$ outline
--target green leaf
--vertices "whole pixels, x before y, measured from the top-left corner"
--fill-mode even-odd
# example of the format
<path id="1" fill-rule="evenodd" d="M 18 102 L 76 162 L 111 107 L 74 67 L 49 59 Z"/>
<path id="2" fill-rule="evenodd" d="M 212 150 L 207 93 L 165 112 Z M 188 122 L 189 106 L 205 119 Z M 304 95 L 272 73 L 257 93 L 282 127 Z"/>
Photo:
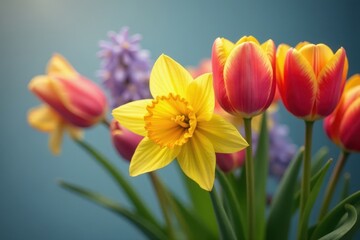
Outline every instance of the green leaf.
<path id="1" fill-rule="evenodd" d="M 143 216 L 155 224 L 159 226 L 159 225 L 151 213 L 146 206 L 146 205 L 141 199 L 134 189 L 126 180 L 113 164 L 104 156 L 89 144 L 82 140 L 75 140 L 75 142 L 93 157 L 110 175 L 114 179 L 117 184 L 125 193 L 128 198 L 134 206 L 139 214 Z"/>
<path id="2" fill-rule="evenodd" d="M 327 156 L 329 151 L 327 147 L 323 147 L 318 150 L 318 152 L 312 157 L 311 172 L 311 176 L 313 176 L 319 172 L 322 167 L 325 160 Z"/>
<path id="3" fill-rule="evenodd" d="M 346 211 L 345 219 L 343 219 L 341 223 L 336 229 L 322 237 L 318 240 L 337 240 L 342 239 L 342 237 L 346 235 L 353 227 L 356 223 L 358 218 L 357 215 L 358 215 L 357 211 L 355 207 L 347 203 L 344 207 Z"/>
<path id="4" fill-rule="evenodd" d="M 312 162 L 311 175 L 312 176 L 310 182 L 310 190 L 312 190 L 315 184 L 318 180 L 318 179 L 321 175 L 321 167 L 325 157 L 327 156 L 328 150 L 327 148 L 321 148 L 314 157 L 314 161 Z M 299 208 L 300 202 L 300 185 L 298 182 L 297 189 L 298 189 L 295 194 L 295 200 L 294 198 L 295 205 L 294 203 L 292 212 L 294 214 L 297 210 Z"/>
<path id="5" fill-rule="evenodd" d="M 245 226 L 241 220 L 241 212 L 238 199 L 237 200 L 236 194 L 234 189 L 234 185 L 232 185 L 223 172 L 217 168 L 216 170 L 216 174 L 223 191 L 225 199 L 229 206 L 229 210 L 230 208 L 229 214 L 233 224 L 233 228 L 238 239 L 245 239 L 244 230 Z"/>
<path id="6" fill-rule="evenodd" d="M 217 221 L 218 226 L 220 231 L 221 239 L 232 240 L 236 240 L 236 236 L 234 231 L 227 216 L 223 206 L 220 201 L 216 193 L 215 188 L 212 188 L 214 189 L 210 192 L 210 196 L 213 206 L 213 207 Z"/>
<path id="7" fill-rule="evenodd" d="M 256 235 L 256 239 L 264 239 L 266 219 L 265 214 L 267 198 L 266 188 L 268 175 L 268 167 L 269 143 L 269 139 L 267 125 L 267 115 L 265 111 L 262 116 L 261 127 L 258 140 L 257 150 L 254 159 L 254 168 L 255 190 L 255 213 Z"/>
<path id="8" fill-rule="evenodd" d="M 235 186 L 235 190 L 239 204 L 240 208 L 240 218 L 243 226 L 247 226 L 247 210 L 246 185 L 246 166 L 244 165 L 241 170 L 240 176 L 238 178 L 236 177 L 232 174 L 228 174 L 228 180 Z M 247 227 L 244 227 L 244 235 L 247 236 Z"/>
<path id="9" fill-rule="evenodd" d="M 345 173 L 344 176 L 344 180 L 341 194 L 340 201 L 344 200 L 345 198 L 349 196 L 350 186 L 350 175 L 349 173 Z"/>
<path id="10" fill-rule="evenodd" d="M 97 193 L 88 190 L 78 186 L 62 181 L 60 180 L 59 185 L 67 190 L 77 194 L 105 208 L 125 218 L 140 229 L 149 239 L 157 239 L 166 240 L 167 238 L 162 229 L 155 225 L 150 221 L 142 216 L 136 213 L 134 213 L 122 207 L 117 203 Z"/>
<path id="11" fill-rule="evenodd" d="M 189 197 L 191 201 L 192 214 L 195 214 L 198 219 L 200 219 L 203 224 L 210 230 L 212 235 L 216 236 L 218 235 L 218 231 L 215 214 L 213 211 L 209 211 L 213 206 L 210 198 L 208 192 L 202 189 L 193 181 L 189 178 L 181 171 L 178 165 L 179 175 L 181 176 Z"/>
<path id="12" fill-rule="evenodd" d="M 202 222 L 199 219 L 191 210 L 191 209 L 185 206 L 184 205 L 174 194 L 171 194 L 171 199 L 172 197 L 171 203 L 173 204 L 172 207 L 174 211 L 174 213 L 179 222 L 179 224 L 182 230 L 183 230 L 182 233 L 186 235 L 185 239 L 193 240 L 202 239 L 216 240 L 218 237 L 217 235 L 213 235 L 213 231 L 209 231 L 211 230 Z"/>
<path id="13" fill-rule="evenodd" d="M 294 201 L 293 203 L 294 194 L 295 190 L 294 185 L 296 185 L 303 157 L 304 151 L 303 146 L 294 157 L 291 162 L 284 175 L 279 185 L 275 194 L 271 205 L 268 219 L 267 224 L 266 235 L 266 239 L 271 239 L 284 240 L 288 239 L 288 235 L 290 227 L 291 217 L 292 215 L 291 210 L 293 207 Z"/>
<path id="14" fill-rule="evenodd" d="M 345 205 L 349 204 L 357 208 L 358 210 L 360 207 L 360 191 L 358 191 L 345 199 L 329 212 L 321 222 L 319 222 L 311 237 L 312 240 L 315 240 L 320 238 L 326 235 L 337 228 L 338 225 L 340 220 L 346 213 Z"/>
<path id="15" fill-rule="evenodd" d="M 301 217 L 298 233 L 299 234 L 298 239 L 307 239 L 306 236 L 302 236 L 303 234 L 307 234 L 308 222 L 311 211 L 314 204 L 317 198 L 318 194 L 320 190 L 326 173 L 332 161 L 333 160 L 329 160 L 319 172 L 319 176 L 318 176 L 316 181 L 310 192 L 310 194 L 306 203 L 302 218 Z"/>

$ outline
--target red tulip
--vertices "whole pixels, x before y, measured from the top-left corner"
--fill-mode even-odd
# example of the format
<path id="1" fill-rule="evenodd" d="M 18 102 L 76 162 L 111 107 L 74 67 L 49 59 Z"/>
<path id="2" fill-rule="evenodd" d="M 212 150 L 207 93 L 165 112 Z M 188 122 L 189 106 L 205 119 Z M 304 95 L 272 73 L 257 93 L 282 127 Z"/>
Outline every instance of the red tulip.
<path id="1" fill-rule="evenodd" d="M 323 44 L 319 44 L 315 45 L 307 42 L 302 42 L 295 48 L 291 48 L 286 45 L 280 45 L 277 50 L 277 57 L 276 61 L 277 65 L 277 82 L 279 91 L 283 102 L 288 111 L 298 117 L 308 121 L 313 121 L 329 115 L 335 108 L 339 101 L 342 93 L 348 69 L 348 65 L 345 51 L 342 47 L 334 54 L 330 48 Z"/>
<path id="2" fill-rule="evenodd" d="M 245 160 L 245 151 L 243 150 L 237 152 L 228 154 L 222 153 L 216 153 L 216 163 L 219 168 L 224 172 L 229 172 L 243 165 Z"/>
<path id="3" fill-rule="evenodd" d="M 335 110 L 329 116 L 325 118 L 324 123 L 324 127 L 327 134 L 332 141 L 344 149 L 348 151 L 353 151 L 360 152 L 360 120 L 360 75 L 356 74 L 351 77 L 346 84 L 344 92 L 339 104 Z"/>
<path id="4" fill-rule="evenodd" d="M 126 160 L 130 162 L 131 159 L 138 145 L 143 138 L 142 136 L 136 134 L 121 126 L 118 121 L 114 120 L 113 120 L 110 125 L 110 131 L 113 144 L 115 147 L 118 153 Z"/>
<path id="5" fill-rule="evenodd" d="M 251 36 L 242 38 L 235 44 L 228 40 L 223 38 L 217 38 L 213 44 L 212 53 L 212 64 L 215 92 L 217 100 L 224 110 L 234 115 L 238 115 L 247 118 L 260 114 L 267 109 L 272 102 L 274 96 L 276 85 L 274 77 L 275 61 L 275 45 L 273 41 L 269 40 L 260 45 L 256 38 Z"/>
<path id="6" fill-rule="evenodd" d="M 67 121 L 78 127 L 88 127 L 97 123 L 103 119 L 106 112 L 106 98 L 104 94 L 98 86 L 78 73 L 76 71 L 61 55 L 55 54 L 48 63 L 47 71 L 47 75 L 43 75 L 34 77 L 29 84 L 29 89 L 43 101 Z"/>

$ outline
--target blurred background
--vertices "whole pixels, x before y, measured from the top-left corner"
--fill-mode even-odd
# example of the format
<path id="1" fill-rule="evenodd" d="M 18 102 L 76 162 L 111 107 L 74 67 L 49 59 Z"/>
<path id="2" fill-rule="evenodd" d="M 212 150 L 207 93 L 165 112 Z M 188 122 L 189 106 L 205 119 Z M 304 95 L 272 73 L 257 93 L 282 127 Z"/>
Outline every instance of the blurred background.
<path id="1" fill-rule="evenodd" d="M 0 109 L 1 113 L 0 124 L 0 239 L 142 239 L 143 235 L 123 219 L 103 209 L 60 188 L 56 182 L 61 179 L 93 189 L 121 202 L 125 205 L 129 204 L 107 174 L 70 139 L 66 137 L 61 155 L 55 158 L 48 149 L 48 136 L 29 127 L 26 119 L 28 110 L 40 102 L 28 91 L 27 86 L 32 77 L 44 73 L 47 62 L 53 53 L 58 52 L 64 55 L 80 73 L 100 84 L 97 74 L 101 61 L 96 56 L 99 40 L 107 38 L 107 32 L 111 30 L 117 31 L 123 26 L 130 26 L 130 34 L 139 33 L 143 36 L 142 47 L 150 51 L 153 61 L 162 53 L 169 55 L 185 66 L 196 66 L 202 59 L 210 57 L 212 43 L 216 37 L 221 36 L 236 42 L 242 35 L 254 35 L 261 43 L 270 38 L 277 44 L 284 42 L 294 46 L 300 41 L 323 42 L 336 51 L 341 45 L 346 49 L 349 62 L 349 76 L 360 71 L 360 31 L 358 23 L 359 2 L 329 0 L 307 1 L 198 0 L 167 1 L 161 0 L 148 1 L 144 0 L 74 0 L 0 0 Z M 86 139 L 112 160 L 127 177 L 128 164 L 120 159 L 112 148 L 109 135 L 105 127 L 101 125 L 86 131 Z M 291 138 L 299 147 L 303 142 L 303 122 L 290 115 L 281 105 L 279 121 L 289 125 Z M 146 175 L 129 179 L 159 216 L 160 212 Z M 313 147 L 314 151 L 325 144 L 330 150 L 329 157 L 337 158 L 339 150 L 326 138 L 320 121 L 315 124 Z M 351 192 L 360 189 L 360 155 L 353 154 L 349 159 L 345 168 L 351 175 Z M 161 177 L 166 178 L 168 185 L 180 195 L 184 192 L 179 179 L 173 175 L 175 169 L 171 166 L 160 171 Z"/>

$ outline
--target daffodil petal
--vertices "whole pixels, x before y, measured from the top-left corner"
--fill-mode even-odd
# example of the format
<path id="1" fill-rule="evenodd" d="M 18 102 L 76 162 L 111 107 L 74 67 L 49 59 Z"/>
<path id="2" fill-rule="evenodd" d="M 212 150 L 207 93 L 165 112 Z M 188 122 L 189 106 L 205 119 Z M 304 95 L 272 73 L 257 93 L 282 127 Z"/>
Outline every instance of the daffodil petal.
<path id="1" fill-rule="evenodd" d="M 216 159 L 214 149 L 212 143 L 203 135 L 199 132 L 196 132 L 190 140 L 186 144 L 182 146 L 181 152 L 179 154 L 177 159 L 182 170 L 186 175 L 197 183 L 198 183 L 200 187 L 207 191 L 211 191 L 214 183 L 215 177 L 215 171 Z"/>
<path id="2" fill-rule="evenodd" d="M 36 129 L 41 131 L 48 132 L 53 131 L 57 126 L 60 120 L 60 117 L 46 105 L 41 105 L 41 106 L 31 109 L 28 114 L 28 121 L 31 126 Z"/>
<path id="3" fill-rule="evenodd" d="M 212 74 L 203 74 L 190 83 L 189 87 L 187 91 L 187 96 L 186 98 L 190 103 L 197 117 L 197 121 L 206 121 L 210 120 L 213 114 L 214 109 L 215 105 L 215 100 L 214 91 L 213 87 Z"/>
<path id="4" fill-rule="evenodd" d="M 131 176 L 136 176 L 144 173 L 153 171 L 164 167 L 170 163 L 175 159 L 179 152 L 179 147 L 172 148 L 162 147 L 156 144 L 151 140 L 149 138 L 145 137 L 139 144 L 135 151 L 135 152 L 131 160 L 130 165 L 129 171 Z"/>
<path id="5" fill-rule="evenodd" d="M 243 149 L 249 145 L 244 138 L 240 134 L 236 128 L 231 124 L 224 120 L 221 116 L 214 114 L 211 120 L 207 122 L 199 122 L 197 126 L 197 131 L 201 132 L 207 139 L 209 139 L 214 147 L 215 152 L 224 153 L 231 153 L 239 151 Z"/>
<path id="6" fill-rule="evenodd" d="M 186 97 L 186 90 L 188 86 L 193 79 L 188 71 L 184 68 L 178 63 L 171 58 L 163 54 L 156 61 L 151 72 L 149 83 L 150 91 L 153 97 L 156 98 L 156 96 L 166 96 L 170 93 L 177 94 L 182 97 Z"/>
<path id="7" fill-rule="evenodd" d="M 152 100 L 150 99 L 144 99 L 142 100 L 134 101 L 126 104 L 114 109 L 112 112 L 113 117 L 123 126 L 128 129 L 137 134 L 142 136 L 146 136 L 147 132 L 146 133 L 145 126 L 144 117 L 147 113 L 147 106 L 151 104 Z"/>
<path id="8" fill-rule="evenodd" d="M 57 54 L 54 54 L 48 63 L 47 69 L 47 73 L 50 75 L 62 76 L 65 77 L 71 77 L 77 75 L 77 73 L 75 70 L 67 60 L 61 55 L 56 53 Z"/>

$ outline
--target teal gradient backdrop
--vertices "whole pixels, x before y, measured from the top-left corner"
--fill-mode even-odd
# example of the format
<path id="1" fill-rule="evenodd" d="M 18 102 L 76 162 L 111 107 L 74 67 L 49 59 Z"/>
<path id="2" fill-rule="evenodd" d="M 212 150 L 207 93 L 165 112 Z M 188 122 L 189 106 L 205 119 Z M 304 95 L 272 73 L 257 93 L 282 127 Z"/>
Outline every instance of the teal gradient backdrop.
<path id="1" fill-rule="evenodd" d="M 28 90 L 27 85 L 32 77 L 43 73 L 48 60 L 55 51 L 63 54 L 79 72 L 99 83 L 96 72 L 99 67 L 99 60 L 96 56 L 99 40 L 106 38 L 106 33 L 110 30 L 118 31 L 122 26 L 130 26 L 130 33 L 141 33 L 143 37 L 142 46 L 150 51 L 153 61 L 161 52 L 169 55 L 186 66 L 195 65 L 202 59 L 210 56 L 212 43 L 216 37 L 222 36 L 235 41 L 243 35 L 254 35 L 262 42 L 271 38 L 278 44 L 283 42 L 293 45 L 301 41 L 322 42 L 328 44 L 333 50 L 342 46 L 346 49 L 350 65 L 349 75 L 360 72 L 360 33 L 358 17 L 359 1 L 324 1 L 280 1 L 240 0 L 236 1 L 192 0 L 175 1 L 155 0 L 105 0 L 101 1 L 89 0 L 0 0 L 0 114 L 0 239 L 128 239 L 140 239 L 144 237 L 124 220 L 58 187 L 57 180 L 64 179 L 93 189 L 129 205 L 125 198 L 102 169 L 69 139 L 65 138 L 61 155 L 57 157 L 52 156 L 47 147 L 47 135 L 30 128 L 26 122 L 27 110 L 40 103 Z M 128 164 L 119 159 L 112 148 L 107 131 L 102 125 L 86 131 L 86 138 L 95 146 L 100 149 L 126 174 Z M 159 216 L 160 212 L 146 175 L 130 179 Z M 281 108 L 281 122 L 289 124 L 294 142 L 300 146 L 303 141 L 303 124 Z M 320 122 L 315 125 L 314 150 L 325 144 L 330 148 L 330 156 L 336 158 L 338 150 L 325 136 Z M 360 189 L 360 178 L 358 174 L 360 155 L 352 155 L 345 169 L 352 175 L 351 190 Z M 176 168 L 171 166 L 160 171 L 160 176 L 166 178 L 168 185 L 181 196 L 183 192 L 179 179 L 173 176 Z"/>

